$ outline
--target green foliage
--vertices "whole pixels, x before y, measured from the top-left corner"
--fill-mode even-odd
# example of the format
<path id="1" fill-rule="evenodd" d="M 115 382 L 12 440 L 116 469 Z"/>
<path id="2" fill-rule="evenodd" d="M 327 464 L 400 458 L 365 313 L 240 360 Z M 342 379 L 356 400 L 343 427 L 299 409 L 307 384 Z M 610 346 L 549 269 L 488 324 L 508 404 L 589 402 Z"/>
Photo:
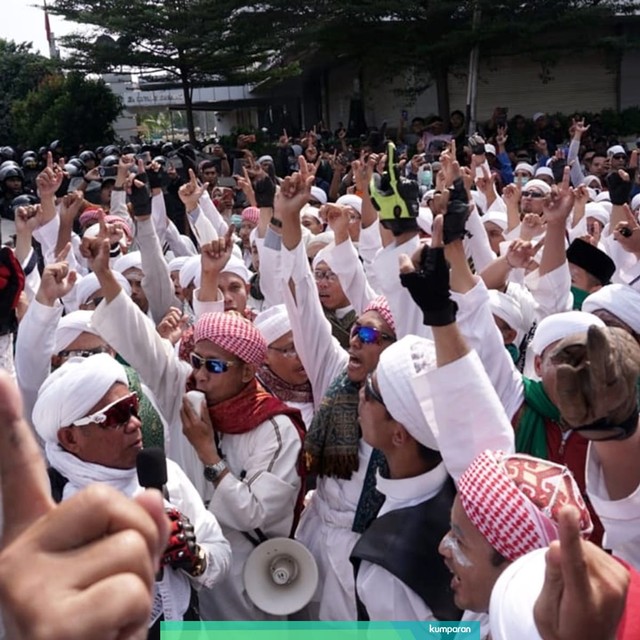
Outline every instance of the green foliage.
<path id="1" fill-rule="evenodd" d="M 19 142 L 27 147 L 34 148 L 50 143 L 53 138 L 60 138 L 66 151 L 76 150 L 81 144 L 91 148 L 112 140 L 114 135 L 112 124 L 122 110 L 121 101 L 102 80 L 91 80 L 78 73 L 71 73 L 67 75 L 53 74 L 43 79 L 38 88 L 30 92 L 25 99 L 14 102 L 12 113 Z"/>
<path id="2" fill-rule="evenodd" d="M 11 111 L 13 103 L 17 100 L 25 98 L 29 92 L 37 87 L 44 77 L 53 72 L 56 67 L 54 62 L 33 52 L 31 43 L 17 43 L 0 39 L 0 141 L 4 144 L 15 144 L 16 136 Z"/>

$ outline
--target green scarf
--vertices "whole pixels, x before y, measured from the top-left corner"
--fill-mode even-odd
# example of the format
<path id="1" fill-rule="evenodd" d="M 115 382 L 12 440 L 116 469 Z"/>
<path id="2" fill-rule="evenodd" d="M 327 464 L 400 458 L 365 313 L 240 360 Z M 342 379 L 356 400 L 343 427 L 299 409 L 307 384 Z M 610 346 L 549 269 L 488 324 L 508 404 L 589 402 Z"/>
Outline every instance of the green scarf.
<path id="1" fill-rule="evenodd" d="M 525 404 L 518 421 L 516 433 L 516 451 L 529 454 L 544 459 L 548 459 L 548 455 L 545 425 L 545 418 L 556 422 L 560 422 L 560 413 L 558 409 L 550 400 L 543 387 L 542 382 L 533 380 L 523 377 Z"/>
<path id="2" fill-rule="evenodd" d="M 330 311 L 325 309 L 324 312 L 332 327 L 332 334 L 344 349 L 348 349 L 350 340 L 350 332 L 352 325 L 356 322 L 357 316 L 355 310 L 349 311 L 344 317 L 340 318 L 337 317 L 335 311 Z"/>
<path id="3" fill-rule="evenodd" d="M 307 433 L 304 444 L 308 470 L 320 476 L 330 476 L 346 479 L 350 479 L 353 472 L 358 469 L 358 445 L 360 437 L 360 431 L 358 423 L 358 399 L 359 385 L 349 379 L 345 370 L 333 380 L 326 393 Z"/>
<path id="4" fill-rule="evenodd" d="M 573 310 L 581 310 L 583 304 L 585 300 L 590 294 L 589 292 L 585 291 L 574 286 L 571 286 L 571 292 L 573 295 Z"/>
<path id="5" fill-rule="evenodd" d="M 129 366 L 125 366 L 130 389 L 137 393 L 139 400 L 139 415 L 142 425 L 143 446 L 146 448 L 151 447 L 159 447 L 164 449 L 164 434 L 162 421 L 158 413 L 148 398 L 143 393 L 139 377 L 136 371 Z"/>

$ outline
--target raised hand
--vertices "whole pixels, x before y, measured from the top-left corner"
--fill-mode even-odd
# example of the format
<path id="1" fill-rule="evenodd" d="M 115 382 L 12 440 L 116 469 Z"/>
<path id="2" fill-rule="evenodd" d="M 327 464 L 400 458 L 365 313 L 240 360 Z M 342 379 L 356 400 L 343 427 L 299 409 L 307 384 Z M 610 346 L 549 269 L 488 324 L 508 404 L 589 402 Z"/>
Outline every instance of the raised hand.
<path id="1" fill-rule="evenodd" d="M 189 317 L 176 307 L 171 307 L 157 326 L 156 329 L 159 335 L 163 338 L 168 340 L 175 345 L 180 339 L 189 321 Z"/>
<path id="2" fill-rule="evenodd" d="M 63 261 L 49 264 L 44 268 L 41 278 L 40 286 L 36 295 L 36 300 L 46 306 L 53 306 L 56 300 L 63 298 L 72 290 L 77 280 L 77 274 L 74 270 L 70 270 L 67 262 Z"/>
<path id="3" fill-rule="evenodd" d="M 534 257 L 544 242 L 540 241 L 538 244 L 534 245 L 529 241 L 519 239 L 512 242 L 509 247 L 505 258 L 508 265 L 512 268 L 523 268 L 528 269 L 532 262 Z"/>
<path id="4" fill-rule="evenodd" d="M 232 253 L 233 247 L 232 235 L 233 233 L 233 225 L 230 225 L 227 230 L 226 235 L 211 242 L 203 244 L 201 248 L 201 262 L 203 274 L 219 274 L 224 268 L 228 262 Z"/>
<path id="5" fill-rule="evenodd" d="M 543 232 L 544 223 L 542 217 L 534 213 L 525 214 L 521 222 L 520 231 L 520 239 L 526 241 L 530 241 Z"/>
<path id="6" fill-rule="evenodd" d="M 178 194 L 187 211 L 190 212 L 196 209 L 200 198 L 204 192 L 205 187 L 198 182 L 195 172 L 191 169 L 189 169 L 189 182 L 182 185 L 179 189 Z"/>

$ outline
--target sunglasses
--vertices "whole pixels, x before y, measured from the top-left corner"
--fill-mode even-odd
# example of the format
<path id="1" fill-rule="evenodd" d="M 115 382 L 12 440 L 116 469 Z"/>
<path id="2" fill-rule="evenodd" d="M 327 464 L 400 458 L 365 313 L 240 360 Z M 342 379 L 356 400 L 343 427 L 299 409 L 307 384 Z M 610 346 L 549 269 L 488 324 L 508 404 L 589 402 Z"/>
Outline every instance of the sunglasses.
<path id="1" fill-rule="evenodd" d="M 379 392 L 375 390 L 373 386 L 372 379 L 372 374 L 368 374 L 365 380 L 364 393 L 365 391 L 365 399 L 368 401 L 373 400 L 385 406 L 384 401 L 382 397 Z"/>
<path id="2" fill-rule="evenodd" d="M 64 350 L 60 351 L 57 355 L 61 358 L 69 358 L 74 357 L 87 358 L 93 355 L 109 352 L 109 347 L 105 346 L 101 346 L 91 349 L 76 349 Z"/>
<path id="3" fill-rule="evenodd" d="M 626 159 L 626 155 L 624 154 L 616 154 L 612 156 L 612 158 L 617 160 Z"/>
<path id="4" fill-rule="evenodd" d="M 227 361 L 216 358 L 205 358 L 193 352 L 190 357 L 191 364 L 194 370 L 199 370 L 204 365 L 208 373 L 217 374 L 227 372 L 230 366 L 233 366 L 238 363 L 234 361 Z"/>
<path id="5" fill-rule="evenodd" d="M 116 429 L 127 424 L 132 417 L 138 417 L 139 401 L 137 394 L 134 392 L 124 397 L 119 399 L 93 414 L 77 420 L 73 422 L 73 426 L 86 426 L 95 422 L 100 429 Z"/>
<path id="6" fill-rule="evenodd" d="M 385 340 L 395 342 L 395 337 L 385 333 L 373 327 L 363 326 L 358 324 L 354 324 L 351 329 L 350 333 L 350 337 L 353 338 L 357 336 L 360 341 L 364 344 L 371 344 L 378 343 L 382 340 Z"/>
<path id="7" fill-rule="evenodd" d="M 545 196 L 544 194 L 539 192 L 533 191 L 523 191 L 521 195 L 523 196 L 521 197 L 529 197 L 535 199 L 544 198 Z"/>

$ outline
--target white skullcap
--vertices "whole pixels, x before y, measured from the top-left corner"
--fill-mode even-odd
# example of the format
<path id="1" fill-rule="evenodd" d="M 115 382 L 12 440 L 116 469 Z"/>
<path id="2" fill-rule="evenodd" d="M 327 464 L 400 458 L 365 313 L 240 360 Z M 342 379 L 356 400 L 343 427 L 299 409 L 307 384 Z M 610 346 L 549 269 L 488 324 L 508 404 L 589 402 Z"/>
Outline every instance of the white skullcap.
<path id="1" fill-rule="evenodd" d="M 514 173 L 520 171 L 524 171 L 528 172 L 531 176 L 533 176 L 535 171 L 533 166 L 530 164 L 526 162 L 519 162 L 516 166 L 514 170 Z"/>
<path id="2" fill-rule="evenodd" d="M 345 194 L 337 199 L 336 204 L 339 205 L 352 207 L 354 209 L 361 215 L 362 203 L 362 198 L 354 194 Z"/>
<path id="3" fill-rule="evenodd" d="M 597 202 L 588 202 L 585 207 L 585 217 L 592 217 L 601 222 L 604 227 L 609 223 L 610 218 L 610 214 L 607 210 L 601 203 Z"/>
<path id="4" fill-rule="evenodd" d="M 78 305 L 84 304 L 102 287 L 95 273 L 90 273 L 83 277 L 76 282 L 74 289 Z M 120 272 L 114 271 L 113 274 L 116 280 L 129 297 L 131 294 L 131 288 L 129 283 Z"/>
<path id="5" fill-rule="evenodd" d="M 184 264 L 188 261 L 188 256 L 180 256 L 174 258 L 168 263 L 168 267 L 169 273 L 175 272 L 179 272 Z"/>
<path id="6" fill-rule="evenodd" d="M 393 418 L 403 426 L 414 439 L 430 449 L 439 450 L 439 446 L 417 398 L 411 390 L 411 379 L 422 372 L 436 368 L 435 346 L 432 341 L 412 335 L 408 335 L 391 345 L 381 353 L 376 370 L 377 383 L 385 406 Z"/>
<path id="7" fill-rule="evenodd" d="M 313 185 L 311 188 L 311 197 L 322 204 L 326 204 L 328 200 L 326 192 L 322 189 Z"/>
<path id="8" fill-rule="evenodd" d="M 601 181 L 598 176 L 592 175 L 588 175 L 583 179 L 582 184 L 583 184 L 587 186 L 592 186 L 593 182 L 596 181 L 597 183 L 598 188 L 602 188 L 602 184 Z"/>
<path id="9" fill-rule="evenodd" d="M 499 226 L 503 231 L 506 231 L 508 226 L 508 220 L 507 213 L 503 211 L 493 209 L 481 217 L 482 224 L 483 223 L 491 222 Z"/>
<path id="10" fill-rule="evenodd" d="M 640 334 L 640 292 L 628 285 L 620 284 L 610 284 L 589 295 L 583 302 L 583 310 L 592 313 L 599 309 L 605 310 L 614 315 L 630 327 L 635 332 Z"/>
<path id="11" fill-rule="evenodd" d="M 324 222 L 320 216 L 320 209 L 316 206 L 309 204 L 305 204 L 302 208 L 300 212 L 300 217 L 307 216 L 312 217 L 322 223 Z"/>
<path id="12" fill-rule="evenodd" d="M 58 430 L 71 425 L 74 421 L 86 416 L 93 407 L 101 400 L 114 384 L 118 382 L 128 385 L 125 369 L 113 358 L 106 354 L 98 354 L 85 358 L 72 358 L 51 374 L 43 383 L 38 393 L 38 397 L 33 410 L 32 421 L 39 436 L 47 443 L 56 443 Z"/>
<path id="13" fill-rule="evenodd" d="M 274 165 L 274 161 L 272 156 L 268 155 L 263 155 L 257 159 L 257 164 L 261 164 L 264 162 L 268 162 Z"/>
<path id="14" fill-rule="evenodd" d="M 551 193 L 551 189 L 550 185 L 543 181 L 538 179 L 533 179 L 528 181 L 524 189 L 527 190 L 534 188 L 539 189 L 543 194 L 547 195 Z M 541 175 L 541 169 L 536 170 L 536 176 Z"/>
<path id="15" fill-rule="evenodd" d="M 542 112 L 537 112 L 533 114 L 532 119 L 532 120 L 534 123 L 539 119 L 546 116 L 546 113 Z"/>
<path id="16" fill-rule="evenodd" d="M 496 155 L 496 148 L 493 144 L 487 143 L 486 143 L 484 148 L 486 154 L 490 153 L 491 154 Z"/>
<path id="17" fill-rule="evenodd" d="M 433 214 L 430 208 L 426 206 L 420 206 L 417 221 L 417 223 L 421 230 L 430 235 L 432 234 Z"/>
<path id="18" fill-rule="evenodd" d="M 602 202 L 611 202 L 610 197 L 610 195 L 608 191 L 603 191 L 597 195 L 595 199 L 595 202 L 601 203 Z"/>
<path id="19" fill-rule="evenodd" d="M 614 145 L 607 149 L 607 155 L 610 156 L 618 154 L 622 154 L 627 155 L 627 153 L 623 146 L 619 145 Z"/>
<path id="20" fill-rule="evenodd" d="M 100 335 L 92 326 L 91 322 L 93 311 L 87 310 L 79 310 L 68 314 L 59 320 L 55 334 L 54 354 L 57 354 L 66 348 L 83 333 L 90 333 L 94 335 Z"/>
<path id="21" fill-rule="evenodd" d="M 541 355 L 548 346 L 564 338 L 576 333 L 586 332 L 590 326 L 595 326 L 603 328 L 606 325 L 598 317 L 590 313 L 583 311 L 567 311 L 569 312 L 558 313 L 548 316 L 541 321 L 537 328 L 530 346 L 532 352 L 536 355 Z"/>
<path id="22" fill-rule="evenodd" d="M 247 284 L 249 283 L 252 275 L 242 259 L 232 254 L 227 263 L 220 273 L 230 273 L 239 277 Z"/>
<path id="23" fill-rule="evenodd" d="M 289 332 L 291 328 L 289 317 L 286 308 L 284 304 L 273 306 L 266 310 L 259 313 L 254 320 L 254 324 L 264 337 L 268 346 Z"/>
<path id="24" fill-rule="evenodd" d="M 186 288 L 195 281 L 195 286 L 199 288 L 201 281 L 201 255 L 195 255 L 187 258 L 183 266 L 181 267 L 179 275 L 179 283 L 181 288 Z"/>
<path id="25" fill-rule="evenodd" d="M 491 635 L 492 640 L 541 640 L 535 622 L 533 613 L 535 603 L 539 596 L 543 586 L 546 567 L 545 557 L 548 548 L 540 548 L 524 555 L 508 565 L 498 578 L 492 590 L 489 608 Z"/>
<path id="26" fill-rule="evenodd" d="M 130 269 L 138 269 L 142 271 L 142 259 L 140 251 L 132 251 L 118 258 L 113 265 L 113 270 L 123 274 Z"/>
<path id="27" fill-rule="evenodd" d="M 325 232 L 312 236 L 307 244 L 307 251 L 313 245 L 317 243 L 324 245 L 322 249 L 316 253 L 312 263 L 312 268 L 315 269 L 320 262 L 325 261 L 331 269 L 332 257 L 332 250 L 335 246 L 334 241 L 334 236 L 333 231 L 325 231 Z"/>
<path id="28" fill-rule="evenodd" d="M 528 328 L 525 325 L 521 307 L 517 300 L 510 296 L 499 291 L 491 289 L 489 292 L 490 305 L 492 314 L 502 319 L 510 327 L 520 334 Z"/>
<path id="29" fill-rule="evenodd" d="M 634 211 L 639 208 L 640 208 L 640 193 L 639 193 L 635 195 L 631 201 L 631 210 Z"/>

